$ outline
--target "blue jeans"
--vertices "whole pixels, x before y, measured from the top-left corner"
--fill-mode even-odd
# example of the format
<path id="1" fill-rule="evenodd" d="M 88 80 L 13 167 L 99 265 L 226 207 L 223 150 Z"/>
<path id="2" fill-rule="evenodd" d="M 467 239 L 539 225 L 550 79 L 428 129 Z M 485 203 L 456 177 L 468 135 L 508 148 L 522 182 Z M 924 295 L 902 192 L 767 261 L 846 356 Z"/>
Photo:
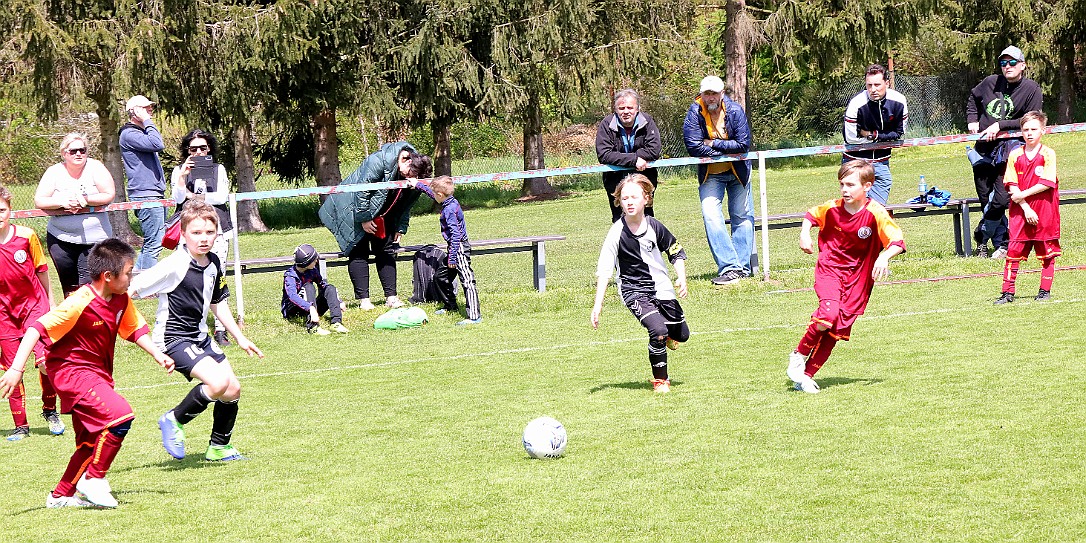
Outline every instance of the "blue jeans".
<path id="1" fill-rule="evenodd" d="M 699 194 L 707 239 L 718 269 L 718 274 L 733 270 L 740 271 L 749 275 L 751 271 L 751 255 L 754 233 L 753 196 L 750 184 L 744 185 L 731 173 L 709 175 L 705 181 L 699 185 Z M 730 232 L 723 216 L 722 205 L 727 194 L 727 205 L 731 223 Z"/>
<path id="2" fill-rule="evenodd" d="M 152 268 L 158 261 L 158 256 L 162 250 L 161 241 L 165 232 L 166 208 L 162 207 L 144 208 L 133 210 L 139 222 L 143 233 L 143 247 L 135 263 L 135 269 L 142 270 Z M 163 198 L 162 197 L 147 197 L 133 198 L 132 201 L 155 200 Z"/>
<path id="3" fill-rule="evenodd" d="M 876 201 L 885 206 L 888 202 L 890 190 L 892 185 L 892 179 L 889 167 L 889 160 L 881 162 L 870 162 L 874 170 L 875 179 L 872 187 L 867 194 L 872 200 Z M 852 160 L 842 154 L 842 164 Z"/>

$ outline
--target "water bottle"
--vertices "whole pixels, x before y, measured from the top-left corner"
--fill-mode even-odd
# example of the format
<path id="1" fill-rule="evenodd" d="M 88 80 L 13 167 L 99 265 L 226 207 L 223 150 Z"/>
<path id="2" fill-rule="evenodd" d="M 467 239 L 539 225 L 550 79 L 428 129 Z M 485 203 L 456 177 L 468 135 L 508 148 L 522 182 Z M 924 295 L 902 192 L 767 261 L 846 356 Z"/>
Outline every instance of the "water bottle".
<path id="1" fill-rule="evenodd" d="M 927 202 L 926 195 L 928 191 L 928 187 L 924 175 L 919 175 L 918 191 L 920 196 L 920 202 Z"/>

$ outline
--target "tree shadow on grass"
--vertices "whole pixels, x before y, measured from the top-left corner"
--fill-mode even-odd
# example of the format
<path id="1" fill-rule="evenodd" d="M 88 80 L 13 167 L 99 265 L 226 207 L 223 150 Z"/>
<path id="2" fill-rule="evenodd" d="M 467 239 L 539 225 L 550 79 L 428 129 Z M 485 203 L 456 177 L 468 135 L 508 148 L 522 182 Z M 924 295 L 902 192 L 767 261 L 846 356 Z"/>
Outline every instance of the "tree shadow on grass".
<path id="1" fill-rule="evenodd" d="M 884 379 L 872 379 L 841 377 L 830 377 L 823 379 L 816 379 L 820 389 L 824 389 L 837 386 L 841 386 L 855 384 L 866 386 L 876 385 L 884 382 Z M 794 384 L 788 380 L 788 389 L 794 389 Z"/>
<path id="2" fill-rule="evenodd" d="M 651 391 L 654 388 L 649 380 L 645 380 L 643 381 L 639 381 L 616 383 L 606 383 L 598 385 L 590 389 L 589 394 L 594 393 L 613 388 L 619 389 L 636 390 L 647 390 Z M 683 382 L 676 380 L 671 380 L 671 386 L 674 387 L 679 386 Z"/>

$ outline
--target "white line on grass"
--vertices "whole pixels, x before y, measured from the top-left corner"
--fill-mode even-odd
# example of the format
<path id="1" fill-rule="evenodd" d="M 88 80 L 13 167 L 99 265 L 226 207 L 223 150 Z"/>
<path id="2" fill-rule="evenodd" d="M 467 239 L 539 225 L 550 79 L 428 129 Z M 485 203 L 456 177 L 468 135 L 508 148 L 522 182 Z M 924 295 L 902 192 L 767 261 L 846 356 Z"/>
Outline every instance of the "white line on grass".
<path id="1" fill-rule="evenodd" d="M 645 341 L 644 335 L 633 338 L 623 338 L 600 341 L 517 348 L 439 357 L 428 357 L 384 362 L 276 372 L 238 376 L 238 380 L 290 376 L 318 373 L 335 372 L 412 364 L 431 361 L 444 361 L 544 351 L 548 351 Z M 805 328 L 809 323 L 804 322 L 753 327 L 730 328 L 697 332 L 691 332 L 691 335 L 710 335 L 765 331 L 778 329 Z M 901 318 L 976 310 L 978 307 L 966 306 L 958 308 L 946 308 L 872 316 L 863 316 L 858 319 L 863 321 Z M 187 385 L 188 382 L 171 381 L 149 385 L 140 385 L 118 388 L 118 391 L 140 390 Z M 1081 303 L 1083 299 L 1043 301 L 1044 304 Z"/>

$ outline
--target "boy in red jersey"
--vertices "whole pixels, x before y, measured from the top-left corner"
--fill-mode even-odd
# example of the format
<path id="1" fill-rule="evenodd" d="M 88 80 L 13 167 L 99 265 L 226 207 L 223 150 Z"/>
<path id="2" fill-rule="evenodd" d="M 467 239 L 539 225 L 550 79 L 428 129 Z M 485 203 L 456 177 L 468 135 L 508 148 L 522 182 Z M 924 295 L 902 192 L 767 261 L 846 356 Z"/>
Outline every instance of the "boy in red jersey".
<path id="1" fill-rule="evenodd" d="M 173 360 L 154 347 L 145 322 L 127 294 L 136 255 L 132 248 L 118 239 L 110 238 L 95 245 L 87 256 L 92 282 L 81 287 L 55 308 L 31 324 L 21 342 L 11 367 L 0 378 L 0 397 L 8 397 L 19 383 L 27 360 L 35 344 L 42 338 L 49 348 L 45 363 L 60 399 L 62 412 L 71 414 L 76 448 L 59 483 L 46 499 L 47 508 L 82 506 L 117 507 L 117 502 L 105 477 L 134 419 L 132 409 L 126 400 L 114 390 L 113 361 L 116 339 L 118 335 L 139 345 L 170 373 L 173 369 Z M 87 502 L 75 496 L 77 490 L 85 497 Z"/>
<path id="2" fill-rule="evenodd" d="M 6 187 L 0 186 L 0 272 L 0 369 L 6 370 L 10 368 L 24 330 L 29 324 L 49 311 L 53 301 L 46 260 L 36 233 L 31 228 L 10 224 L 12 194 Z M 20 380 L 8 399 L 14 422 L 15 428 L 6 439 L 10 441 L 18 441 L 29 436 L 29 426 L 26 413 L 25 388 Z M 42 390 L 43 416 L 49 424 L 50 431 L 56 435 L 62 434 L 66 428 L 56 412 L 56 393 L 43 367 L 39 376 Z M 37 366 L 44 362 L 44 347 L 39 343 L 34 349 Z"/>
<path id="3" fill-rule="evenodd" d="M 1016 279 L 1020 264 L 1027 258 L 1031 247 L 1042 264 L 1042 270 L 1039 291 L 1035 299 L 1041 301 L 1050 299 L 1050 291 L 1054 276 L 1055 258 L 1062 253 L 1059 242 L 1060 232 L 1059 198 L 1055 151 L 1040 142 L 1046 128 L 1047 117 L 1042 111 L 1030 111 L 1021 118 L 1020 125 L 1025 145 L 1014 150 L 1008 156 L 1004 182 L 1010 195 L 1009 216 L 1010 241 L 1005 266 L 1001 296 L 993 303 L 1004 304 L 1014 301 Z"/>
<path id="4" fill-rule="evenodd" d="M 837 341 L 849 339 L 852 326 L 857 317 L 863 314 L 875 282 L 887 276 L 889 259 L 905 251 L 902 232 L 883 206 L 867 197 L 874 180 L 874 171 L 870 164 L 857 160 L 842 164 L 838 174 L 841 197 L 810 209 L 804 219 L 800 236 L 800 248 L 810 255 L 814 250 L 810 232 L 814 225 L 819 226 L 818 245 L 820 250 L 815 270 L 814 288 L 819 300 L 819 307 L 812 315 L 811 322 L 797 348 L 790 356 L 787 373 L 797 389 L 814 395 L 821 390 L 812 377 L 826 361 Z"/>

